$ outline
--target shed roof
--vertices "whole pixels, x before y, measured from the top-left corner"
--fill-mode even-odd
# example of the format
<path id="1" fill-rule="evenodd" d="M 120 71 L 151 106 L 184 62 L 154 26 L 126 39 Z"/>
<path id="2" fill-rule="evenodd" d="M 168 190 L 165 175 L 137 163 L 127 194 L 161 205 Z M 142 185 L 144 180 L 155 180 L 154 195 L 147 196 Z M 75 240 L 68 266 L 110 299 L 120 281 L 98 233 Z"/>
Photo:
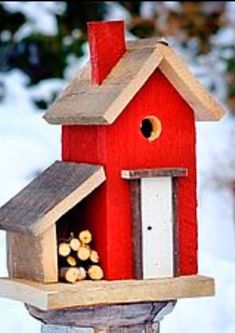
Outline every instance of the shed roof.
<path id="1" fill-rule="evenodd" d="M 78 163 L 56 161 L 40 175 L 0 209 L 0 228 L 5 230 L 31 234 L 37 236 L 43 232 L 51 225 L 56 222 L 59 218 L 89 194 L 102 183 L 106 180 L 103 166 Z"/>
<path id="2" fill-rule="evenodd" d="M 187 103 L 191 106 L 195 113 L 195 117 L 197 121 L 217 120 L 221 118 L 224 113 L 223 108 L 199 81 L 195 77 L 189 70 L 182 60 L 168 44 L 156 38 L 127 42 L 127 50 L 121 59 L 102 83 L 101 85 L 92 85 L 91 80 L 90 62 L 86 65 L 79 75 L 78 73 L 64 91 L 58 97 L 43 117 L 50 123 L 55 124 L 89 124 L 93 125 L 104 124 L 112 124 L 145 83 L 157 67 L 163 73 Z"/>

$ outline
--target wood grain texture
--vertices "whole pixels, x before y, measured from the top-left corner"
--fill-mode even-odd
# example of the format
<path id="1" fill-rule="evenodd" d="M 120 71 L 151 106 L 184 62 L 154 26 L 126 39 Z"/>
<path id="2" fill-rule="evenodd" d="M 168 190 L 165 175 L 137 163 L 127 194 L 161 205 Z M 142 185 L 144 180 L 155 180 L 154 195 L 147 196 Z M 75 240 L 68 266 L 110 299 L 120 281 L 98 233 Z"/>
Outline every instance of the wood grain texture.
<path id="1" fill-rule="evenodd" d="M 126 42 L 127 48 L 128 49 L 145 48 L 156 48 L 158 44 L 161 39 L 160 39 L 157 37 L 149 37 L 151 38 L 146 38 L 135 40 L 130 40 Z"/>
<path id="2" fill-rule="evenodd" d="M 162 44 L 158 44 L 158 48 L 161 53 L 164 57 L 164 60 L 160 64 L 159 68 L 181 95 L 189 104 L 195 112 L 195 119 L 199 121 L 206 121 L 219 120 L 223 116 L 225 112 L 221 105 L 215 99 L 208 91 L 195 77 L 189 70 L 186 65 L 173 49 L 167 46 Z"/>
<path id="3" fill-rule="evenodd" d="M 137 279 L 143 279 L 143 255 L 142 251 L 143 243 L 142 230 L 141 228 L 142 224 L 141 195 L 140 178 L 134 179 L 130 178 L 132 180 L 130 184 L 131 188 L 132 219 L 132 237 L 133 249 L 134 271 L 134 277 Z M 179 190 L 179 186 L 177 177 L 172 177 L 172 193 L 173 215 L 173 256 L 174 276 L 180 275 L 180 263 L 179 240 Z M 131 171 L 127 171 L 126 176 L 128 176 L 127 179 L 129 179 L 129 172 Z M 153 254 L 156 255 L 156 247 Z M 188 173 L 186 171 L 185 175 Z M 158 230 L 158 224 L 157 227 Z"/>
<path id="4" fill-rule="evenodd" d="M 173 277 L 174 273 L 173 270 L 173 215 L 172 192 L 172 177 L 162 177 L 160 178 L 141 178 L 141 200 L 142 222 L 142 245 L 143 257 L 143 275 L 144 279 L 168 277 Z"/>
<path id="5" fill-rule="evenodd" d="M 154 48 L 146 49 L 133 49 L 127 50 L 125 54 L 100 86 L 92 86 L 90 75 L 90 64 L 83 70 L 81 78 L 77 76 L 72 80 L 65 91 L 57 99 L 43 117 L 50 123 L 57 124 L 109 124 L 113 123 L 154 71 L 162 59 L 161 54 Z"/>
<path id="6" fill-rule="evenodd" d="M 54 224 L 37 238 L 30 235 L 21 234 L 13 232 L 7 232 L 8 266 L 9 276 L 13 278 L 22 278 L 47 283 L 57 282 L 58 280 L 57 246 L 56 231 L 55 225 Z"/>
<path id="7" fill-rule="evenodd" d="M 100 85 L 120 59 L 126 51 L 125 38 L 125 34 L 124 21 L 105 21 L 101 22 L 88 22 L 88 37 L 90 49 L 91 59 L 92 83 Z"/>
<path id="8" fill-rule="evenodd" d="M 173 247 L 174 267 L 174 276 L 179 276 L 180 274 L 180 253 L 179 246 L 180 242 L 179 235 L 179 186 L 177 177 L 172 179 L 173 189 L 172 197 L 173 207 Z"/>
<path id="9" fill-rule="evenodd" d="M 25 280 L 5 278 L 0 278 L 0 296 L 23 302 L 42 310 L 57 309 L 71 307 L 83 307 L 99 305 L 121 304 L 130 303 L 149 302 L 162 301 L 182 298 L 210 296 L 214 296 L 214 280 L 208 277 L 193 275 L 195 276 L 184 276 L 180 277 L 151 280 L 100 281 L 83 281 L 74 285 L 61 283 L 51 284 L 44 284 Z"/>
<path id="10" fill-rule="evenodd" d="M 187 176 L 188 172 L 189 171 L 185 168 L 157 168 L 153 169 L 146 169 L 126 170 L 122 170 L 121 173 L 121 177 L 124 179 L 136 179 L 145 178 L 164 177 L 183 177 Z"/>
<path id="11" fill-rule="evenodd" d="M 142 231 L 141 224 L 142 226 L 141 215 L 141 193 L 140 182 L 139 180 L 135 180 L 131 182 L 131 194 L 132 216 L 132 246 L 134 265 L 134 278 L 138 279 L 142 279 L 143 277 L 143 263 L 142 240 Z"/>
<path id="12" fill-rule="evenodd" d="M 0 228 L 5 230 L 30 234 L 36 236 L 42 233 L 59 219 L 65 213 L 105 181 L 105 176 L 103 167 L 95 165 L 61 162 L 57 161 L 34 180 L 18 194 L 0 209 Z"/>
<path id="13" fill-rule="evenodd" d="M 71 326 L 69 327 L 65 326 L 49 325 L 45 325 L 43 324 L 41 329 L 41 333 L 139 333 L 137 332 L 144 333 L 159 333 L 160 331 L 154 328 L 153 329 L 151 325 L 143 325 L 128 327 L 120 327 L 100 328 L 93 328 L 95 329 L 87 328 L 82 328 L 84 327 L 79 328 Z"/>
<path id="14" fill-rule="evenodd" d="M 116 333 L 115 329 L 127 327 L 132 327 L 150 325 L 154 322 L 155 325 L 155 318 L 163 312 L 169 313 L 171 312 L 166 310 L 171 306 L 172 311 L 176 302 L 168 301 L 162 301 L 158 302 L 151 302 L 128 304 L 109 305 L 107 306 L 66 308 L 64 309 L 43 311 L 28 305 L 26 307 L 31 315 L 49 326 L 54 325 L 70 327 L 81 327 L 85 328 L 90 327 L 94 327 L 99 331 L 109 329 Z"/>
<path id="15" fill-rule="evenodd" d="M 155 70 L 159 67 L 162 72 L 169 80 L 175 88 L 192 108 L 195 114 L 196 120 L 218 120 L 223 116 L 224 112 L 222 107 L 208 92 L 191 73 L 178 55 L 168 46 L 154 39 L 149 40 L 130 42 L 127 50 L 117 63 L 100 86 L 92 86 L 90 73 L 91 71 L 89 63 L 84 69 L 80 78 L 78 75 L 71 81 L 67 88 L 57 99 L 43 117 L 50 123 L 55 124 L 110 124 L 114 122 Z M 98 78 L 98 82 L 102 81 Z"/>

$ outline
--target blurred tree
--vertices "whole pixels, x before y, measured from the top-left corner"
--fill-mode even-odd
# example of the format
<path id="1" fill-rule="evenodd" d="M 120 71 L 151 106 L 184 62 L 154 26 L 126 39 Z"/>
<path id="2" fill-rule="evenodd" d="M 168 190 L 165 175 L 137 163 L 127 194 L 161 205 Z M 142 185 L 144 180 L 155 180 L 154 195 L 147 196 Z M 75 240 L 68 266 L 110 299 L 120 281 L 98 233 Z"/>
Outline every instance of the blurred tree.
<path id="1" fill-rule="evenodd" d="M 86 25 L 88 21 L 105 19 L 108 9 L 108 1 L 64 1 L 64 11 L 55 14 L 58 33 L 54 35 L 47 35 L 42 32 L 35 31 L 23 38 L 16 38 L 17 32 L 28 20 L 24 13 L 19 11 L 13 12 L 8 10 L 4 4 L 0 2 L 0 71 L 8 71 L 14 68 L 19 68 L 29 76 L 31 84 L 36 84 L 44 79 L 53 78 L 63 78 L 68 62 L 68 56 L 79 57 L 83 55 L 83 45 L 87 38 L 87 29 Z M 174 2 L 165 2 L 158 1 L 154 2 L 136 1 L 119 1 L 115 3 L 123 8 L 129 15 L 127 26 L 130 32 L 140 38 L 152 36 L 173 36 L 179 41 L 183 47 L 187 47 L 193 41 L 196 46 L 197 54 L 207 54 L 214 48 L 213 38 L 218 32 L 229 24 L 225 17 L 226 2 L 194 2 L 190 1 Z M 231 45 L 227 45 L 230 49 L 231 56 L 224 59 L 227 72 L 228 101 L 233 109 L 235 109 L 235 73 L 234 50 Z M 46 103 L 40 103 L 46 107 Z"/>
<path id="2" fill-rule="evenodd" d="M 33 85 L 44 79 L 56 77 L 62 78 L 67 64 L 67 56 L 73 54 L 78 57 L 83 56 L 82 45 L 87 40 L 86 31 L 86 25 L 87 21 L 96 20 L 103 20 L 105 13 L 105 2 L 93 2 L 86 1 L 82 2 L 67 1 L 64 13 L 61 15 L 56 15 L 58 34 L 50 36 L 40 33 L 33 33 L 28 37 L 18 40 L 14 40 L 14 33 L 27 21 L 22 13 L 18 13 L 10 14 L 1 4 L 0 9 L 0 32 L 1 36 L 0 41 L 1 59 L 4 59 L 4 65 L 1 63 L 1 70 L 6 71 L 14 68 L 18 68 L 25 72 L 30 78 Z M 6 28 L 10 35 L 8 40 L 4 41 L 3 34 Z"/>
<path id="3" fill-rule="evenodd" d="M 230 55 L 226 60 L 226 71 L 227 75 L 226 76 L 228 85 L 227 94 L 227 100 L 231 110 L 235 116 L 235 48 L 234 46 L 230 46 L 232 47 L 229 47 Z"/>
<path id="4" fill-rule="evenodd" d="M 5 10 L 3 6 L 3 5 L 0 4 L 0 70 L 8 70 L 9 68 L 8 64 L 9 54 L 11 48 L 14 42 L 14 33 L 24 24 L 26 20 L 23 14 L 19 12 L 14 13 L 10 13 Z"/>
<path id="5" fill-rule="evenodd" d="M 106 5 L 104 1 L 66 1 L 67 6 L 63 15 L 59 21 L 59 25 L 64 27 L 67 34 L 71 33 L 75 29 L 80 29 L 84 35 L 86 35 L 87 27 L 87 21 L 102 20 L 106 13 Z"/>

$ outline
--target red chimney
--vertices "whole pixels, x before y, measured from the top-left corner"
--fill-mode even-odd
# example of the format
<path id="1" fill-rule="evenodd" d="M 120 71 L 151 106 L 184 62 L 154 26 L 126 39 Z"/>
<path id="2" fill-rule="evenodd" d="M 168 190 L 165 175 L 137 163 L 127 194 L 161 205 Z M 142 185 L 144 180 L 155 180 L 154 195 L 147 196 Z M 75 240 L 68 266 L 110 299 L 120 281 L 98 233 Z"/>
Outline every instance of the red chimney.
<path id="1" fill-rule="evenodd" d="M 125 39 L 124 22 L 122 21 L 105 21 L 103 22 L 92 22 L 88 23 L 88 36 L 90 49 L 91 59 L 92 81 L 93 84 L 101 84 L 103 80 L 104 80 L 126 51 Z"/>

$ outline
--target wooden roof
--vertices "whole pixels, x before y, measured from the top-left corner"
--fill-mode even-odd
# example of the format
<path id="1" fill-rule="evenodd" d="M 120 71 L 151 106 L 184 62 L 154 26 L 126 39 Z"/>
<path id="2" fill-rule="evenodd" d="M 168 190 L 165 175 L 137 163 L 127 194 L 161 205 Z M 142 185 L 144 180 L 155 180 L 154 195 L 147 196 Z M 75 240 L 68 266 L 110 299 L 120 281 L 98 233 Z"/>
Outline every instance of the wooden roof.
<path id="1" fill-rule="evenodd" d="M 105 181 L 105 174 L 102 166 L 78 163 L 57 161 L 47 169 L 0 209 L 0 228 L 5 230 L 31 234 L 37 236 L 43 232 L 51 225 L 57 221 L 60 217 L 84 198 L 102 183 Z"/>
<path id="2" fill-rule="evenodd" d="M 182 60 L 167 43 L 154 39 L 146 39 L 127 43 L 127 50 L 122 58 L 113 69 L 101 85 L 91 85 L 91 72 L 89 63 L 85 66 L 80 75 L 76 75 L 64 91 L 56 100 L 45 114 L 44 117 L 49 123 L 56 124 L 90 124 L 94 125 L 103 124 L 112 124 L 144 84 L 157 67 L 158 67 L 179 93 L 192 108 L 195 112 L 196 120 L 202 121 L 215 120 L 219 120 L 225 112 L 221 106 L 192 74 Z"/>

